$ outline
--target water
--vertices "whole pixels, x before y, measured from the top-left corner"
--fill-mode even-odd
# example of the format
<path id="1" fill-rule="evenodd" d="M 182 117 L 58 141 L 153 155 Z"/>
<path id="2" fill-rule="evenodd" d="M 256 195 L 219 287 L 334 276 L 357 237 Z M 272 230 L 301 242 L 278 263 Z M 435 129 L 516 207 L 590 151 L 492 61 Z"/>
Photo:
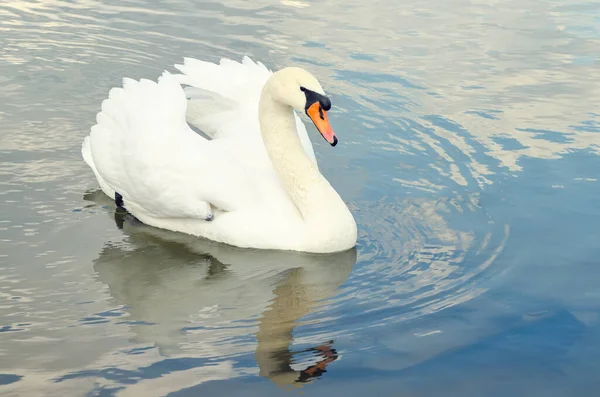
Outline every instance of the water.
<path id="1" fill-rule="evenodd" d="M 579 0 L 535 1 L 377 1 L 229 1 L 225 4 L 192 0 L 166 1 L 153 5 L 140 1 L 11 0 L 0 4 L 0 131 L 0 391 L 3 396 L 38 395 L 84 396 L 305 395 L 534 396 L 594 396 L 600 383 L 600 270 L 599 266 L 600 172 L 600 5 Z M 357 250 L 328 257 L 235 249 L 135 224 L 100 193 L 92 173 L 80 158 L 80 143 L 92 125 L 102 100 L 123 76 L 153 79 L 186 56 L 215 61 L 222 57 L 238 59 L 247 54 L 274 69 L 294 63 L 317 74 L 334 103 L 330 117 L 341 143 L 333 150 L 311 131 L 322 171 L 349 204 L 358 222 L 360 232 Z"/>

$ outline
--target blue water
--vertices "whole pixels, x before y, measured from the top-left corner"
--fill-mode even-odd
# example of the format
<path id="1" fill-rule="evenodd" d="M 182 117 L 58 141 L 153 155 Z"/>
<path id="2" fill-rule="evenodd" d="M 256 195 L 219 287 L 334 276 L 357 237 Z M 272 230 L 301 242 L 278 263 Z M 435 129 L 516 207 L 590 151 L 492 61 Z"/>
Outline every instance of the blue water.
<path id="1" fill-rule="evenodd" d="M 0 389 L 1 395 L 146 396 L 408 395 L 413 396 L 596 396 L 600 369 L 600 183 L 600 5 L 577 1 L 471 2 L 460 0 L 424 2 L 293 1 L 165 1 L 155 5 L 137 0 L 90 2 L 16 0 L 0 4 Z M 140 225 L 114 208 L 79 155 L 80 145 L 107 94 L 124 77 L 154 79 L 186 55 L 215 62 L 221 57 L 240 59 L 246 54 L 272 68 L 298 64 L 316 74 L 333 101 L 330 117 L 341 143 L 333 149 L 311 132 L 321 170 L 352 209 L 360 228 L 357 249 L 328 257 L 236 249 Z"/>

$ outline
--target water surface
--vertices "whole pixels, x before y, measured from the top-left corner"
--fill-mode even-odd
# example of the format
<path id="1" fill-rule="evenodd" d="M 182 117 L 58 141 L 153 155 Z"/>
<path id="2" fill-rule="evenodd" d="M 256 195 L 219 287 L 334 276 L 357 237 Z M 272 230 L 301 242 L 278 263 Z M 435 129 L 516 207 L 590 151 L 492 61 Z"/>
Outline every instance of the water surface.
<path id="1" fill-rule="evenodd" d="M 150 5 L 141 1 L 11 0 L 0 5 L 0 355 L 1 395 L 135 396 L 248 395 L 411 395 L 415 396 L 596 395 L 600 365 L 600 248 L 600 157 L 600 6 L 576 0 L 540 1 L 376 1 L 208 1 L 172 0 Z M 213 61 L 225 56 L 238 60 L 246 54 L 274 69 L 289 65 L 303 66 L 317 75 L 334 103 L 330 117 L 341 143 L 333 149 L 311 132 L 322 171 L 350 206 L 360 227 L 357 249 L 330 256 L 236 249 L 140 225 L 113 207 L 80 157 L 80 146 L 110 88 L 120 84 L 122 77 L 154 79 L 187 56 Z"/>

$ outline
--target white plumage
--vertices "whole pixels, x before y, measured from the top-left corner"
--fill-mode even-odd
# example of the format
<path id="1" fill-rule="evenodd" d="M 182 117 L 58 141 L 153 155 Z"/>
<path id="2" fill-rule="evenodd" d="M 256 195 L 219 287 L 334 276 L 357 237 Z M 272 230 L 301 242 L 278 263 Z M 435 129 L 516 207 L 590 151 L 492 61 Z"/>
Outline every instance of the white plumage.
<path id="1" fill-rule="evenodd" d="M 157 81 L 124 79 L 122 88 L 111 89 L 82 148 L 83 158 L 92 169 L 104 193 L 114 199 L 117 192 L 123 199 L 123 206 L 144 223 L 158 227 L 204 237 L 242 247 L 282 249 L 317 252 L 330 252 L 351 248 L 356 243 L 356 224 L 338 195 L 318 171 L 314 152 L 305 127 L 291 107 L 298 108 L 300 85 L 310 87 L 316 92 L 323 91 L 315 78 L 302 69 L 292 68 L 274 74 L 263 65 L 245 57 L 241 63 L 225 59 L 217 64 L 186 58 L 183 65 L 175 65 L 183 73 L 175 75 L 165 72 Z M 319 212 L 314 209 L 319 198 L 333 210 L 318 219 Z M 192 130 L 187 122 L 196 127 L 211 139 L 206 139 Z M 320 222 L 337 223 L 338 227 L 316 224 Z M 281 103 L 281 97 L 290 98 L 293 103 Z"/>

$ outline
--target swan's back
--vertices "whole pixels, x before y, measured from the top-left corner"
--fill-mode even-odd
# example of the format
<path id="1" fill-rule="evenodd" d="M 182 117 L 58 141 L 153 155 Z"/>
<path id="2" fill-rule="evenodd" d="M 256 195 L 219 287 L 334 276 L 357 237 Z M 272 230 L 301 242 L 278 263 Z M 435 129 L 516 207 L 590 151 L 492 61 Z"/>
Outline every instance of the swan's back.
<path id="1" fill-rule="evenodd" d="M 184 89 L 189 100 L 187 107 L 187 121 L 213 139 L 230 138 L 244 140 L 246 145 L 252 145 L 252 150 L 261 151 L 264 146 L 260 134 L 260 128 L 258 118 L 258 106 L 262 90 L 272 73 L 263 63 L 253 61 L 248 57 L 244 57 L 241 63 L 226 59 L 222 59 L 218 65 L 213 63 L 190 58 L 184 58 L 184 64 L 175 66 L 182 74 L 176 76 L 180 84 L 188 86 Z M 297 131 L 305 151 L 314 164 L 317 164 L 315 154 L 306 129 L 299 117 L 295 113 Z"/>

